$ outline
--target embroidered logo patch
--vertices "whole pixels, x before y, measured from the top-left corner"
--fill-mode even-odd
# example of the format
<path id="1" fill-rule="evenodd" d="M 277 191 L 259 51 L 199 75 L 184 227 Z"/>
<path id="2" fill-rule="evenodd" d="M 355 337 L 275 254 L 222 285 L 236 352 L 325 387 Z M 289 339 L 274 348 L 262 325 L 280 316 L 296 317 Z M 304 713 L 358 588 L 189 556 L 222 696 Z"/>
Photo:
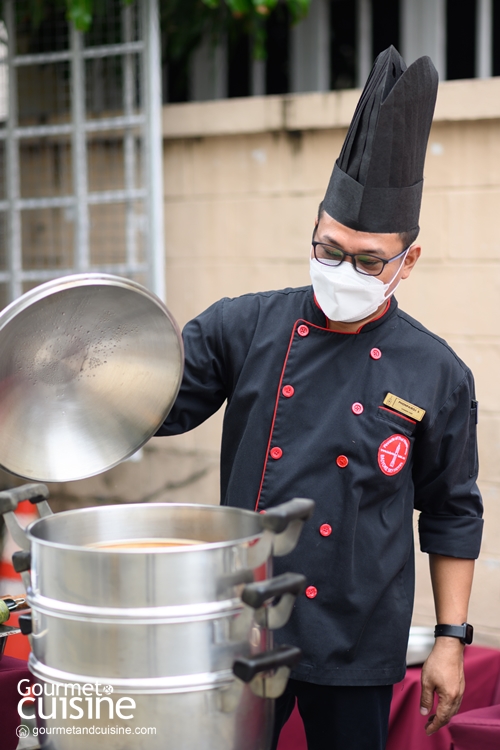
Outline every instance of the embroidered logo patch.
<path id="1" fill-rule="evenodd" d="M 405 464 L 409 454 L 410 441 L 404 436 L 400 434 L 394 434 L 381 443 L 378 452 L 378 464 L 383 473 L 389 476 L 396 474 L 401 471 Z"/>

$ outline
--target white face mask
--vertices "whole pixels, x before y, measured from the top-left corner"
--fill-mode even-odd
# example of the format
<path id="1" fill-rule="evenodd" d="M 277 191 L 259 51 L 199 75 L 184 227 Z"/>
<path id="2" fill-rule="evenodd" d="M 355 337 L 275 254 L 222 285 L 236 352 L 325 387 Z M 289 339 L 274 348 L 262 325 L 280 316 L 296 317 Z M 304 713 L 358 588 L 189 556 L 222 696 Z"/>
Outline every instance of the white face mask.
<path id="1" fill-rule="evenodd" d="M 401 267 L 408 251 L 403 255 L 400 265 L 390 282 L 385 284 L 376 277 L 362 274 L 354 270 L 352 263 L 346 260 L 338 266 L 328 266 L 321 263 L 313 256 L 310 260 L 310 275 L 315 295 L 318 303 L 329 320 L 348 323 L 359 321 L 373 314 L 395 291 L 401 280 L 397 284 L 391 292 L 387 291 Z"/>

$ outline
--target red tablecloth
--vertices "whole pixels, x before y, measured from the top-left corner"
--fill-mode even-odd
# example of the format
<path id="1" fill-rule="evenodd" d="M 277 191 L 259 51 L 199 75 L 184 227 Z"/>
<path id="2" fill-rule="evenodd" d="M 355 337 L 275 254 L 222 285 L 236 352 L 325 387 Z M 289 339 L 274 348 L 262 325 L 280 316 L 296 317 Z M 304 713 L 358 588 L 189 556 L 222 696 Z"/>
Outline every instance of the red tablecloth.
<path id="1" fill-rule="evenodd" d="M 497 750 L 500 746 L 500 704 L 473 710 L 454 716 L 449 725 L 454 750 Z"/>
<path id="2" fill-rule="evenodd" d="M 420 667 L 408 668 L 405 680 L 395 685 L 391 710 L 387 750 L 451 750 L 451 736 L 446 726 L 431 737 L 426 736 L 424 728 L 427 718 L 420 715 Z M 500 680 L 500 651 L 480 647 L 472 646 L 465 649 L 465 661 L 466 690 L 460 712 L 491 705 Z M 296 708 L 282 731 L 277 750 L 307 750 L 307 746 L 303 726 Z"/>
<path id="3" fill-rule="evenodd" d="M 0 662 L 0 746 L 2 750 L 15 750 L 18 744 L 18 738 L 15 731 L 21 722 L 18 715 L 17 706 L 20 697 L 17 686 L 19 681 L 26 678 L 31 679 L 26 663 L 27 662 L 4 655 Z"/>

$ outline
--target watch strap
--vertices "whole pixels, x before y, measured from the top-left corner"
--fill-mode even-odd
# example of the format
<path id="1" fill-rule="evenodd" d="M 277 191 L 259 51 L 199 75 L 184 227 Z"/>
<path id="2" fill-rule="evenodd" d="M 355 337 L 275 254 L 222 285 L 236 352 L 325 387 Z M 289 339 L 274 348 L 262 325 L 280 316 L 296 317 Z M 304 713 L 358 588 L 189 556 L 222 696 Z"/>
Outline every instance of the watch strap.
<path id="1" fill-rule="evenodd" d="M 468 644 L 472 643 L 473 635 L 473 626 L 467 623 L 459 625 L 439 624 L 435 626 L 434 637 L 445 636 L 458 638 L 463 644 Z"/>

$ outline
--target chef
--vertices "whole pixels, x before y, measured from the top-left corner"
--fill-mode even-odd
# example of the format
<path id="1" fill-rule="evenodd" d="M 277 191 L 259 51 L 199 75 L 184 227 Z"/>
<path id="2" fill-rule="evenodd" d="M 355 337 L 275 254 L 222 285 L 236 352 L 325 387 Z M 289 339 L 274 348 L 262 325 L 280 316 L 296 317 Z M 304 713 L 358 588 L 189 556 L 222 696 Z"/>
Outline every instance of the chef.
<path id="1" fill-rule="evenodd" d="M 303 661 L 293 671 L 285 695 L 277 701 L 273 747 L 296 701 L 305 726 L 309 750 L 382 750 L 386 743 L 392 685 L 403 678 L 414 591 L 413 509 L 419 510 L 419 547 L 429 555 L 437 622 L 435 646 L 423 669 L 421 712 L 428 715 L 427 734 L 437 731 L 458 709 L 464 688 L 462 650 L 471 637 L 467 611 L 475 558 L 479 552 L 482 529 L 476 442 L 477 405 L 471 372 L 446 343 L 400 309 L 393 295 L 399 283 L 409 277 L 421 253 L 417 240 L 425 154 L 437 90 L 437 72 L 427 56 L 407 66 L 392 46 L 378 57 L 360 99 L 316 220 L 309 260 L 312 286 L 253 294 L 217 302 L 185 326 L 183 334 L 186 354 L 185 372 L 179 396 L 159 434 L 170 435 L 193 429 L 226 403 L 221 448 L 221 504 L 262 512 L 297 495 L 314 499 L 317 507 L 293 553 L 275 560 L 275 572 L 295 571 L 305 573 L 309 586 L 296 605 L 288 626 L 276 633 L 276 640 L 301 647 Z"/>

